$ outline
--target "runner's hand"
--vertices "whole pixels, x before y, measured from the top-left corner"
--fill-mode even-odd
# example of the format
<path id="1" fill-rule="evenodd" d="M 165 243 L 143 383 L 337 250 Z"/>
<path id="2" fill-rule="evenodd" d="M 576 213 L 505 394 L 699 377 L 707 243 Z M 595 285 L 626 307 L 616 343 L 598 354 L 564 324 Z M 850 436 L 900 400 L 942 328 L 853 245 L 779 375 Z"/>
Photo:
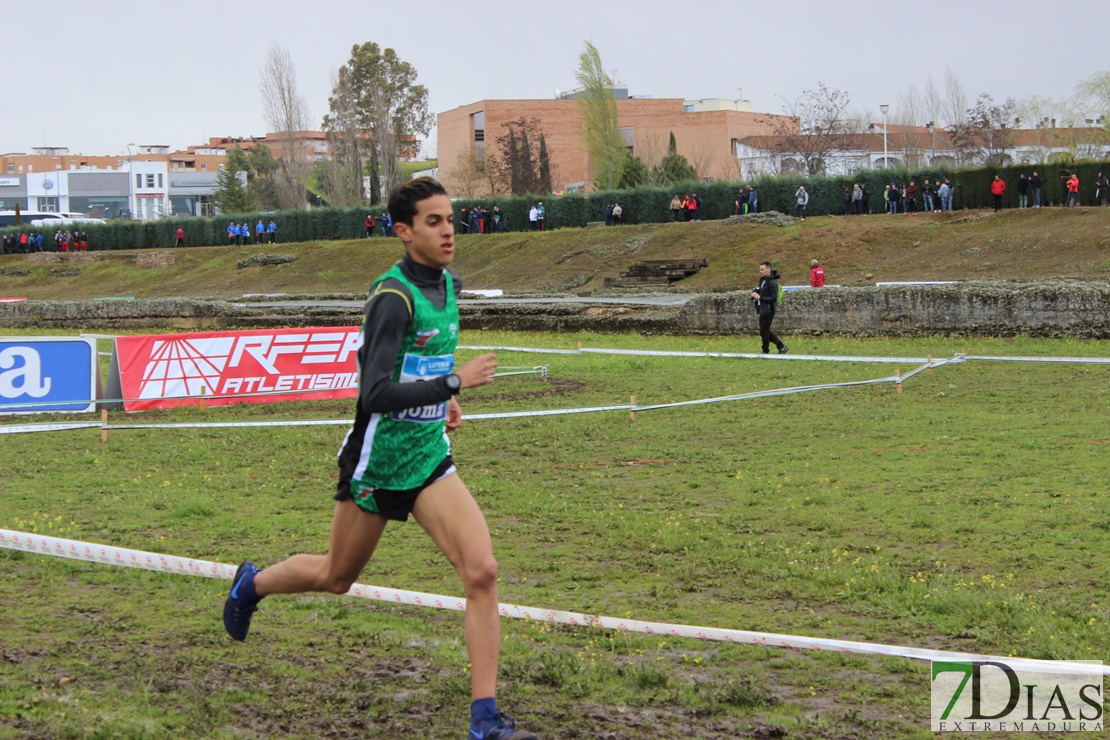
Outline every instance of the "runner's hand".
<path id="1" fill-rule="evenodd" d="M 461 407 L 455 397 L 451 397 L 448 402 L 446 422 L 446 431 L 451 432 L 459 428 L 462 423 L 462 416 Z"/>
<path id="2" fill-rule="evenodd" d="M 461 388 L 465 389 L 480 386 L 492 382 L 497 366 L 496 356 L 492 353 L 487 353 L 474 358 L 456 371 L 461 381 Z"/>

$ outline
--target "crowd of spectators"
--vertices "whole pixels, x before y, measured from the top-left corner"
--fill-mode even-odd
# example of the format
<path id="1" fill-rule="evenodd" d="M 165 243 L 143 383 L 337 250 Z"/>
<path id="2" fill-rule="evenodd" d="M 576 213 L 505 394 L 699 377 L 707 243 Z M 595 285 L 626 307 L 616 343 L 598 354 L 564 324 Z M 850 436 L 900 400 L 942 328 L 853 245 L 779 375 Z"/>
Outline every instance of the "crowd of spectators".
<path id="1" fill-rule="evenodd" d="M 460 212 L 460 216 L 455 223 L 456 233 L 463 234 L 479 234 L 502 233 L 507 229 L 507 217 L 497 204 L 490 208 L 479 205 L 470 209 L 463 207 Z M 531 230 L 539 230 L 543 227 L 539 218 L 537 206 L 533 205 L 530 211 Z"/>
<path id="2" fill-rule="evenodd" d="M 372 238 L 379 229 L 382 236 L 387 237 L 394 235 L 392 219 L 387 211 L 383 211 L 377 218 L 372 214 L 367 214 L 364 224 L 367 238 Z"/>
<path id="3" fill-rule="evenodd" d="M 87 251 L 88 245 L 88 236 L 86 232 L 80 231 L 58 231 L 49 241 L 43 232 L 26 232 L 4 235 L 0 249 L 2 254 L 26 254 L 36 252 L 68 252 Z"/>
<path id="4" fill-rule="evenodd" d="M 251 244 L 252 232 L 250 225 L 246 222 L 239 223 L 229 222 L 227 233 L 229 246 L 241 246 Z M 267 226 L 260 218 L 254 228 L 254 243 L 259 245 L 265 243 L 276 243 L 278 227 L 276 221 L 271 219 Z M 178 240 L 183 241 L 183 230 L 179 228 Z"/>

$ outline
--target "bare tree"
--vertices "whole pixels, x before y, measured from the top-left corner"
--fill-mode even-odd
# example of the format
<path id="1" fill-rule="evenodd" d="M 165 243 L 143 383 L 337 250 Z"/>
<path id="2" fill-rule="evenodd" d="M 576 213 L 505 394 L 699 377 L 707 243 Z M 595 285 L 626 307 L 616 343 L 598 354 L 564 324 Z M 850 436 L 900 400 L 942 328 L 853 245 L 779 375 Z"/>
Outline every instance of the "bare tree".
<path id="1" fill-rule="evenodd" d="M 1051 132 L 1050 123 L 1054 117 L 1057 106 L 1057 102 L 1042 96 L 1032 96 L 1017 102 L 1016 111 L 1019 121 L 1018 128 L 1023 128 L 1029 131 L 1033 141 L 1031 160 L 1035 163 L 1047 163 L 1055 138 Z"/>
<path id="2" fill-rule="evenodd" d="M 485 183 L 485 164 L 471 151 L 465 148 L 460 151 L 447 179 L 452 193 L 460 197 L 473 198 L 479 195 Z"/>
<path id="3" fill-rule="evenodd" d="M 275 158 L 278 163 L 276 190 L 281 209 L 303 208 L 306 204 L 305 195 L 309 166 L 298 146 L 299 134 L 311 129 L 311 118 L 307 101 L 298 89 L 295 66 L 288 51 L 275 41 L 268 50 L 265 63 L 260 73 L 259 90 L 262 99 L 264 118 L 268 129 L 278 135 L 279 141 Z"/>
<path id="4" fill-rule="evenodd" d="M 712 175 L 712 169 L 715 159 L 715 154 L 713 144 L 705 139 L 701 139 L 694 144 L 689 150 L 689 155 L 688 159 L 697 175 L 698 179 L 705 180 L 709 179 Z"/>
<path id="5" fill-rule="evenodd" d="M 916 128 L 922 125 L 926 103 L 911 82 L 899 96 L 893 117 L 894 123 L 902 127 L 891 133 L 889 139 L 896 142 L 896 149 L 900 149 L 904 153 L 905 163 L 908 167 L 915 168 L 922 165 L 922 153 L 919 137 Z"/>
<path id="6" fill-rule="evenodd" d="M 922 100 L 924 108 L 924 112 L 928 120 L 935 127 L 941 127 L 940 121 L 943 111 L 943 101 L 941 96 L 934 83 L 931 74 L 927 78 L 924 90 L 922 94 Z"/>
<path id="7" fill-rule="evenodd" d="M 966 114 L 969 107 L 968 100 L 957 75 L 952 69 L 946 67 L 944 82 L 944 95 L 942 113 L 945 119 L 945 127 L 949 128 L 965 121 Z"/>
<path id="8" fill-rule="evenodd" d="M 1006 150 L 1011 148 L 1017 103 L 1011 97 L 999 104 L 988 94 L 981 94 L 977 99 L 976 105 L 967 111 L 965 119 L 950 128 L 951 136 L 960 162 L 966 164 L 1002 165 L 1007 163 L 1009 156 Z"/>
<path id="9" fill-rule="evenodd" d="M 775 149 L 778 153 L 800 157 L 808 174 L 813 175 L 821 174 L 827 170 L 833 158 L 843 149 L 844 137 L 852 128 L 846 114 L 851 99 L 848 93 L 838 90 L 829 90 L 824 83 L 819 83 L 817 91 L 805 91 L 795 101 L 785 101 L 784 110 L 788 117 L 778 117 L 761 121 L 770 124 L 776 141 Z"/>
<path id="10" fill-rule="evenodd" d="M 1102 158 L 1108 141 L 1107 130 L 1104 125 L 1099 125 L 1097 108 L 1093 108 L 1097 103 L 1089 98 L 1078 95 L 1056 101 L 1058 127 L 1049 131 L 1049 135 L 1053 137 L 1055 145 L 1064 147 L 1068 158 L 1075 160 L 1096 160 Z"/>
<path id="11" fill-rule="evenodd" d="M 1103 126 L 1110 127 L 1110 69 L 1095 74 L 1088 78 L 1079 82 L 1075 87 L 1078 98 L 1091 100 L 1094 109 L 1103 119 Z"/>

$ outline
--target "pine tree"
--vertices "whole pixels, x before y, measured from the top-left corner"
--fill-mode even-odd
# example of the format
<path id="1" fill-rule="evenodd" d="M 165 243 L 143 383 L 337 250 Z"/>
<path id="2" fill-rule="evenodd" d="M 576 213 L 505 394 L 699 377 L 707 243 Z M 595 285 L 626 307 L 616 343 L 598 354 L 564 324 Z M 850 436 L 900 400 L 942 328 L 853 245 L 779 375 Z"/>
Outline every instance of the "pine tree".
<path id="1" fill-rule="evenodd" d="M 249 188 L 252 175 L 249 160 L 241 148 L 237 146 L 228 152 L 227 163 L 217 176 L 216 189 L 213 194 L 216 205 L 221 213 L 244 213 L 258 210 L 257 203 Z"/>

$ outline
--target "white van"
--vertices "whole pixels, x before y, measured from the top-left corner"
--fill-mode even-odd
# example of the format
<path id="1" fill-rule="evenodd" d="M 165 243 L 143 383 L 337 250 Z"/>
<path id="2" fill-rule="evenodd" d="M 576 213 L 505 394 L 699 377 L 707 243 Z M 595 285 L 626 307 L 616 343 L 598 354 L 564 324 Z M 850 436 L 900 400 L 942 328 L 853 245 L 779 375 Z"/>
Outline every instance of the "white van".
<path id="1" fill-rule="evenodd" d="M 30 211 L 20 211 L 20 218 L 23 224 L 35 225 L 33 221 L 47 222 L 61 224 L 64 218 L 61 213 L 52 212 Z M 13 210 L 9 211 L 0 211 L 0 228 L 10 226 L 16 225 L 16 212 Z M 41 227 L 41 223 L 36 225 Z"/>

